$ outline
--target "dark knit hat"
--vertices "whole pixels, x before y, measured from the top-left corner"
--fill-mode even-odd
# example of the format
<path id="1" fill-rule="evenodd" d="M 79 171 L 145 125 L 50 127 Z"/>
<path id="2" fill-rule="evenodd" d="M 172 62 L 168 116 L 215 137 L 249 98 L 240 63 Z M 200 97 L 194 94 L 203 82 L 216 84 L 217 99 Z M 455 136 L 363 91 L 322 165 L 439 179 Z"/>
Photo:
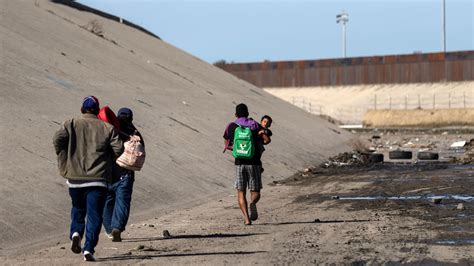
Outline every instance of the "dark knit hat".
<path id="1" fill-rule="evenodd" d="M 119 110 L 117 113 L 117 118 L 120 120 L 128 120 L 132 121 L 133 119 L 133 114 L 132 110 L 126 107 L 124 107 L 120 109 Z"/>
<path id="2" fill-rule="evenodd" d="M 243 103 L 241 103 L 236 106 L 236 113 L 235 113 L 238 118 L 243 117 L 248 117 L 249 115 L 248 109 L 246 105 Z"/>
<path id="3" fill-rule="evenodd" d="M 97 115 L 99 112 L 100 106 L 99 108 L 99 103 L 98 99 L 94 96 L 90 95 L 90 96 L 85 97 L 82 104 L 81 111 L 82 113 L 86 113 L 88 111 L 93 111 L 91 112 Z"/>

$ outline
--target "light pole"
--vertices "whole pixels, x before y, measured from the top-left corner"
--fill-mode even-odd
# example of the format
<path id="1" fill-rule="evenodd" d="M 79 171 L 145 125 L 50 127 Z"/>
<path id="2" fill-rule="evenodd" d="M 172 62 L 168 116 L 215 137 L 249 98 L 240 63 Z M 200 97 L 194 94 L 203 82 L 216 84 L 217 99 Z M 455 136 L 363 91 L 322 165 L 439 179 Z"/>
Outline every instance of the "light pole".
<path id="1" fill-rule="evenodd" d="M 444 0 L 442 0 L 442 42 L 443 52 L 446 53 L 446 1 Z"/>
<path id="2" fill-rule="evenodd" d="M 342 11 L 342 13 L 337 15 L 336 18 L 337 23 L 341 23 L 342 25 L 342 33 L 343 53 L 343 57 L 346 58 L 346 24 L 349 20 L 348 18 L 348 14 L 344 11 Z"/>

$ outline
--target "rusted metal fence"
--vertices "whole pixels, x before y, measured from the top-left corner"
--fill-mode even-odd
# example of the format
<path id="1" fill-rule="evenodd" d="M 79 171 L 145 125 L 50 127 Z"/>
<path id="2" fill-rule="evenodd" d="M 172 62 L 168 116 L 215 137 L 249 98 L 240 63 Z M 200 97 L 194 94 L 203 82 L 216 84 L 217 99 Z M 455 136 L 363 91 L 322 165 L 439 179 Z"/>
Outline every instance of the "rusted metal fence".
<path id="1" fill-rule="evenodd" d="M 260 63 L 218 64 L 218 66 L 228 72 L 261 88 L 325 86 L 380 84 L 415 83 L 427 83 L 447 81 L 465 81 L 474 80 L 474 51 L 462 51 L 460 52 L 415 54 L 349 58 L 338 59 L 296 61 L 285 61 L 273 62 L 267 61 Z"/>

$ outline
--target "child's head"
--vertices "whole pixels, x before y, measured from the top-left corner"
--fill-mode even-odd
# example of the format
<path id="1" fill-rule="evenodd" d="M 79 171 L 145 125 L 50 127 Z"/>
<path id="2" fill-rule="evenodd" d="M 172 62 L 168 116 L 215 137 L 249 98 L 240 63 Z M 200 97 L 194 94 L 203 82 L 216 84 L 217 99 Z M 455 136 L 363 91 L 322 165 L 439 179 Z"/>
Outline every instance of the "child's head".
<path id="1" fill-rule="evenodd" d="M 261 119 L 261 123 L 262 127 L 267 128 L 269 128 L 271 126 L 272 122 L 272 118 L 270 116 L 266 115 L 264 115 Z"/>

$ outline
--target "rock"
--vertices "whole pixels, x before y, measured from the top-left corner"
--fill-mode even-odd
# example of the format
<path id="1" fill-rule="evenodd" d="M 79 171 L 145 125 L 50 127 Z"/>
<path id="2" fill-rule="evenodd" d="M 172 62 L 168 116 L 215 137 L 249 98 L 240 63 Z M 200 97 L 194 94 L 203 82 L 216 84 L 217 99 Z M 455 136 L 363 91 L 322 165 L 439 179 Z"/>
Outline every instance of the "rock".
<path id="1" fill-rule="evenodd" d="M 442 200 L 442 198 L 433 198 L 431 199 L 432 203 L 436 204 L 440 204 Z"/>
<path id="2" fill-rule="evenodd" d="M 466 209 L 463 203 L 459 203 L 457 206 L 457 209 L 460 210 L 465 210 Z"/>
<path id="3" fill-rule="evenodd" d="M 139 245 L 134 249 L 137 250 L 142 250 L 146 247 L 143 245 Z"/>
<path id="4" fill-rule="evenodd" d="M 172 238 L 168 230 L 163 230 L 163 237 L 164 239 L 168 239 Z"/>
<path id="5" fill-rule="evenodd" d="M 304 173 L 308 173 L 312 170 L 309 168 L 305 168 L 304 171 Z"/>
<path id="6" fill-rule="evenodd" d="M 339 199 L 341 197 L 337 196 L 332 196 L 332 199 Z"/>
<path id="7" fill-rule="evenodd" d="M 322 221 L 318 218 L 313 221 L 316 223 L 318 223 Z"/>
<path id="8" fill-rule="evenodd" d="M 60 249 L 65 249 L 65 247 L 63 246 L 61 246 Z"/>

